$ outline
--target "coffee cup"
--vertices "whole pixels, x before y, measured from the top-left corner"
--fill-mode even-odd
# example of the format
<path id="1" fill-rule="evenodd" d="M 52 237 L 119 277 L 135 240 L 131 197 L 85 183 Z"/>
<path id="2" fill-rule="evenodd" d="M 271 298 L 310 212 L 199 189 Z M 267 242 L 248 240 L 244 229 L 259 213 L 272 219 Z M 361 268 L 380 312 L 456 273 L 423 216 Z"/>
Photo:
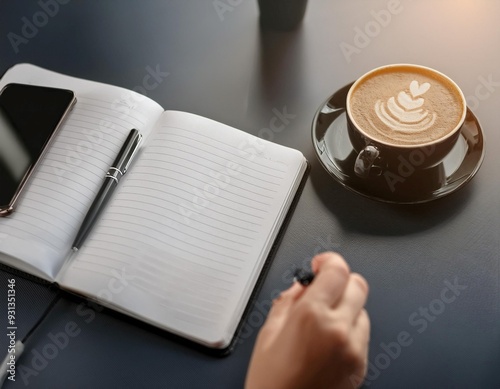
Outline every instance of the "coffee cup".
<path id="1" fill-rule="evenodd" d="M 373 69 L 356 80 L 349 90 L 346 101 L 347 123 L 349 138 L 357 155 L 354 164 L 354 172 L 359 177 L 365 179 L 375 176 L 385 175 L 387 179 L 397 180 L 406 177 L 417 170 L 432 168 L 440 163 L 452 149 L 459 137 L 467 112 L 466 100 L 462 92 L 455 82 L 441 72 L 424 66 L 408 64 L 392 64 Z"/>

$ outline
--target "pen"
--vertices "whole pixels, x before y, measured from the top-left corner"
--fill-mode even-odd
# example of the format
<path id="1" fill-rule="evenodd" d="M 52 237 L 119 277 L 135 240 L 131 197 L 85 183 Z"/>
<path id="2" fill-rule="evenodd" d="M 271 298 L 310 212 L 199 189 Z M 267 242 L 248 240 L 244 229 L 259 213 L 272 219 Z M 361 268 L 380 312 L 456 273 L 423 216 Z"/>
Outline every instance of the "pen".
<path id="1" fill-rule="evenodd" d="M 296 269 L 294 273 L 294 281 L 296 281 L 303 285 L 303 286 L 307 286 L 313 281 L 314 277 L 315 276 L 313 272 L 303 269 Z"/>
<path id="2" fill-rule="evenodd" d="M 89 209 L 72 245 L 73 251 L 78 251 L 93 227 L 98 217 L 111 197 L 120 179 L 127 171 L 142 141 L 142 136 L 137 129 L 132 129 L 129 134 L 125 142 L 112 165 L 109 169 L 104 179 L 103 185 L 97 195 Z"/>

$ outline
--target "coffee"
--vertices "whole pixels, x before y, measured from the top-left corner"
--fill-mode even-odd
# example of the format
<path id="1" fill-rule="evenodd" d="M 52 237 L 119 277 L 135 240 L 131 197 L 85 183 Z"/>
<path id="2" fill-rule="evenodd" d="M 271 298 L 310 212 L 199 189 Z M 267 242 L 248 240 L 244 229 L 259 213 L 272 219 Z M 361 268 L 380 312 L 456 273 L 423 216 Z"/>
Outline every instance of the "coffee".
<path id="1" fill-rule="evenodd" d="M 462 122 L 466 111 L 465 100 L 462 93 L 455 83 L 441 73 L 428 68 L 411 65 L 394 65 L 377 69 L 367 74 L 356 82 L 350 90 L 347 103 L 349 116 L 356 128 L 370 138 L 386 144 L 398 146 L 411 146 L 428 144 L 445 138 L 456 131 Z"/>

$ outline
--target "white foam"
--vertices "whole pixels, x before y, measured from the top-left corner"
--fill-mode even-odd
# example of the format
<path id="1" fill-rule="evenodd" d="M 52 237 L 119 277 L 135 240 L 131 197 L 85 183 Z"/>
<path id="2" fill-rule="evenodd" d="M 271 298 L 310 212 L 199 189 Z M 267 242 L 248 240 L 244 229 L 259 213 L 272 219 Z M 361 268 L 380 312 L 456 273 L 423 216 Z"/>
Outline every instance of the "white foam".
<path id="1" fill-rule="evenodd" d="M 437 118 L 437 114 L 428 110 L 423 111 L 422 107 L 425 102 L 424 98 L 420 97 L 430 89 L 431 85 L 428 83 L 419 84 L 415 79 L 410 84 L 410 94 L 404 91 L 398 93 L 397 98 L 391 96 L 386 103 L 377 100 L 374 107 L 377 117 L 389 128 L 394 131 L 410 134 L 422 132 L 431 128 Z"/>

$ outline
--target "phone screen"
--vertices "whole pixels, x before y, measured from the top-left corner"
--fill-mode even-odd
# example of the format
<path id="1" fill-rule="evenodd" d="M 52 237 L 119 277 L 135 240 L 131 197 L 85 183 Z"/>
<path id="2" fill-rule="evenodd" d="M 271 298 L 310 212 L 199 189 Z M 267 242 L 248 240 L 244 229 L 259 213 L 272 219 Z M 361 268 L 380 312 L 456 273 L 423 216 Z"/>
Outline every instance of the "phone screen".
<path id="1" fill-rule="evenodd" d="M 68 90 L 62 89 L 20 84 L 7 84 L 0 93 L 0 212 L 12 206 L 21 190 L 40 159 L 66 113 L 71 107 L 75 100 L 73 92 Z"/>

